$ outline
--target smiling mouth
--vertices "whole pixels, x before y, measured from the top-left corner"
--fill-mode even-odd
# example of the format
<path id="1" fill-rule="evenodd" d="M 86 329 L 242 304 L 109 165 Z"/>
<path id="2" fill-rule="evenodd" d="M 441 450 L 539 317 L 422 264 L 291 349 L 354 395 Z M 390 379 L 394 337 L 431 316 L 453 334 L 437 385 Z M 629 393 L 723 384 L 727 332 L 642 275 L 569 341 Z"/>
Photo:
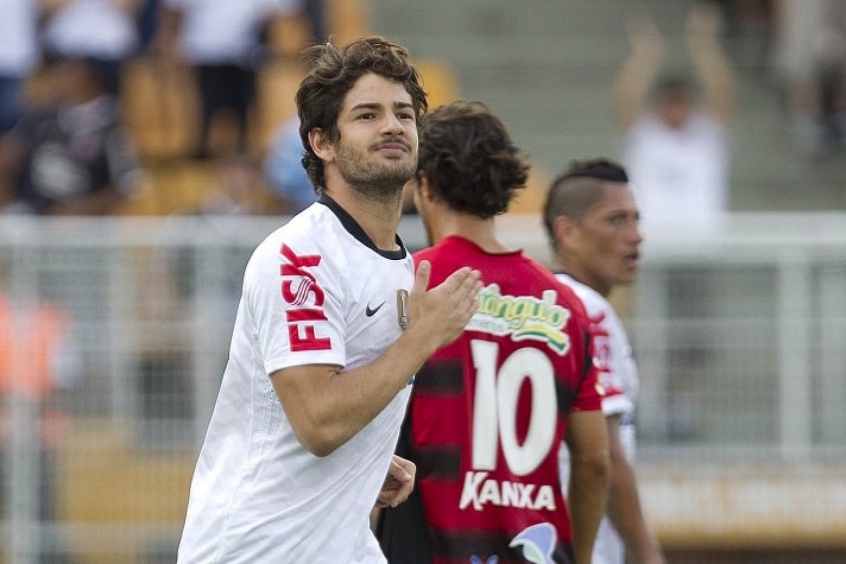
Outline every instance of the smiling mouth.
<path id="1" fill-rule="evenodd" d="M 384 150 L 396 152 L 397 151 L 408 152 L 409 148 L 406 144 L 393 142 L 379 145 L 376 148 L 377 151 L 382 151 Z"/>
<path id="2" fill-rule="evenodd" d="M 402 151 L 406 152 L 410 151 L 410 145 L 406 141 L 399 137 L 394 137 L 390 139 L 383 140 L 375 145 L 375 150 L 378 151 L 382 150 L 395 151 Z"/>

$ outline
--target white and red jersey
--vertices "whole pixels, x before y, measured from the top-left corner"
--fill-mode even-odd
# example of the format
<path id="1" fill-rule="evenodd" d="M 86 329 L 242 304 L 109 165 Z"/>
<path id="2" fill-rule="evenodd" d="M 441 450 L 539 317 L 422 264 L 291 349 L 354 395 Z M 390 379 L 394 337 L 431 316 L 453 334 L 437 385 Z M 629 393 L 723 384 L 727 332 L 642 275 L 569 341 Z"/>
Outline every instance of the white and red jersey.
<path id="1" fill-rule="evenodd" d="M 599 410 L 601 399 L 590 357 L 587 319 L 580 301 L 548 271 L 518 251 L 490 255 L 467 239 L 451 235 L 432 248 L 414 254 L 417 265 L 424 258 L 432 263 L 431 286 L 437 285 L 458 268 L 466 265 L 479 270 L 484 287 L 478 296 L 479 307 L 458 340 L 437 352 L 418 373 L 401 444 L 417 466 L 417 485 L 430 536 L 431 563 L 446 564 L 494 561 L 504 564 L 532 562 L 541 553 L 553 563 L 571 562 L 572 539 L 570 521 L 560 485 L 557 454 L 566 432 L 567 414 L 573 410 Z M 379 537 L 396 562 L 415 562 L 418 546 L 398 546 L 399 540 Z M 403 527 L 399 524 L 392 529 L 400 534 Z"/>
<path id="2" fill-rule="evenodd" d="M 607 416 L 618 414 L 622 416 L 619 431 L 620 442 L 629 461 L 634 461 L 636 445 L 634 411 L 639 385 L 638 371 L 629 340 L 623 324 L 607 299 L 595 290 L 566 274 L 556 274 L 557 278 L 571 288 L 583 302 L 590 320 L 594 344 L 595 362 L 599 370 L 598 378 L 605 392 L 602 402 L 603 413 Z M 625 563 L 623 543 L 606 516 L 601 522 L 594 546 L 593 564 L 621 564 Z M 564 487 L 569 480 L 569 453 L 564 445 L 559 456 Z"/>
<path id="3" fill-rule="evenodd" d="M 396 294 L 413 286 L 413 259 L 398 239 L 399 251 L 378 251 L 357 223 L 333 201 L 324 197 L 266 238 L 254 252 L 246 268 L 242 294 L 231 343 L 230 356 L 192 482 L 187 516 L 179 551 L 180 564 L 224 563 L 228 564 L 341 562 L 380 564 L 386 562 L 369 528 L 369 516 L 388 470 L 410 391 L 409 385 L 379 415 L 351 439 L 326 457 L 317 457 L 305 450 L 295 437 L 268 375 L 282 368 L 311 364 L 333 364 L 350 370 L 373 361 L 401 335 Z"/>

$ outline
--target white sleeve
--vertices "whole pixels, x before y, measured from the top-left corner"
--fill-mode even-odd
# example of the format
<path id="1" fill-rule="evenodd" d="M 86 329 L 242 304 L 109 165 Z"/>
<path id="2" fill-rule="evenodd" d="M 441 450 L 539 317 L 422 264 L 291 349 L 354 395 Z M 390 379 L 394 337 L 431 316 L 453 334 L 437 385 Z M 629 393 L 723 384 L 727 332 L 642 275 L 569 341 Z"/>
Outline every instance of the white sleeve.
<path id="1" fill-rule="evenodd" d="M 346 362 L 343 283 L 337 274 L 344 270 L 338 270 L 332 261 L 315 253 L 291 250 L 292 254 L 287 258 L 277 252 L 259 257 L 248 266 L 244 292 L 254 319 L 260 353 L 267 375 L 282 368 L 311 364 L 329 364 L 345 366 Z M 307 265 L 309 257 L 320 257 L 317 265 Z M 296 265 L 298 257 L 304 260 Z"/>

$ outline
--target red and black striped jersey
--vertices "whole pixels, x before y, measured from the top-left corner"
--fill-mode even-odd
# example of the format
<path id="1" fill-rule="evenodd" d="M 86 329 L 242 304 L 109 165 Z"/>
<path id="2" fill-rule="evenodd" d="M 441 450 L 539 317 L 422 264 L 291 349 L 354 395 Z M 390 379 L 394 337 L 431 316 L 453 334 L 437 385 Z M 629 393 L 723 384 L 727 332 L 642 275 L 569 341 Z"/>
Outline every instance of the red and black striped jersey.
<path id="1" fill-rule="evenodd" d="M 423 511 L 430 535 L 406 541 L 405 550 L 431 551 L 431 562 L 442 564 L 495 561 L 499 564 L 533 562 L 571 562 L 571 527 L 558 469 L 558 450 L 565 436 L 567 416 L 571 410 L 600 410 L 601 393 L 591 359 L 587 316 L 580 300 L 543 267 L 518 251 L 491 255 L 466 239 L 453 236 L 415 255 L 415 264 L 425 259 L 433 265 L 430 286 L 434 287 L 463 265 L 480 270 L 483 284 L 476 313 L 458 340 L 437 352 L 417 374 L 399 451 L 416 463 L 419 497 L 402 512 Z M 394 549 L 386 549 L 391 562 L 415 562 Z M 384 547 L 392 543 L 383 526 L 379 534 Z M 413 548 L 414 543 L 425 543 L 429 546 Z"/>

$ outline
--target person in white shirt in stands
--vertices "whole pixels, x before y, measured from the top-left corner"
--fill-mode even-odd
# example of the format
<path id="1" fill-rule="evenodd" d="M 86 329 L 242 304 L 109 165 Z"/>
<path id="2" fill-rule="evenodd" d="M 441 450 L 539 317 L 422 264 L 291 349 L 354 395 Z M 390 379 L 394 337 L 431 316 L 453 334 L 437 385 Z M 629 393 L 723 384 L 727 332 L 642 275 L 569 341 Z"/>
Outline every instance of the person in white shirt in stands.
<path id="1" fill-rule="evenodd" d="M 592 327 L 595 361 L 599 370 L 599 381 L 605 392 L 601 406 L 607 422 L 611 464 L 611 478 L 606 517 L 602 520 L 595 543 L 592 563 L 597 564 L 622 564 L 629 562 L 664 564 L 661 548 L 643 516 L 633 465 L 636 439 L 634 415 L 639 382 L 638 371 L 626 332 L 608 297 L 614 287 L 632 282 L 639 265 L 639 247 L 643 239 L 638 226 L 639 212 L 634 200 L 626 171 L 618 164 L 606 159 L 590 159 L 575 162 L 552 182 L 543 210 L 543 219 L 558 269 L 557 278 L 573 289 L 585 305 Z M 564 483 L 569 480 L 569 454 L 565 446 L 560 450 L 559 465 Z"/>
<path id="2" fill-rule="evenodd" d="M 730 136 L 729 128 L 735 105 L 735 81 L 733 71 L 721 44 L 719 7 L 700 1 L 689 12 L 685 38 L 696 75 L 691 78 L 686 71 L 664 69 L 665 42 L 654 24 L 646 20 L 634 21 L 630 28 L 631 52 L 617 76 L 613 90 L 614 111 L 617 123 L 623 134 L 623 163 L 626 167 L 643 216 L 644 233 L 654 230 L 678 232 L 676 227 L 683 225 L 687 234 L 695 235 L 719 232 L 724 214 L 729 210 Z"/>
<path id="3" fill-rule="evenodd" d="M 385 559 L 369 526 L 373 508 L 399 504 L 412 492 L 415 466 L 393 455 L 416 371 L 434 351 L 458 337 L 476 309 L 480 284 L 478 271 L 461 267 L 441 284 L 427 291 L 431 265 L 423 260 L 415 272 L 411 256 L 396 232 L 401 216 L 401 190 L 417 169 L 418 120 L 428 108 L 425 95 L 406 49 L 379 37 L 359 39 L 342 49 L 329 43 L 308 49 L 314 66 L 302 81 L 296 96 L 306 171 L 320 194 L 319 200 L 269 236 L 256 249 L 247 266 L 226 370 L 193 478 L 178 560 L 182 564 L 309 564 L 332 563 L 385 564 Z"/>
<path id="4" fill-rule="evenodd" d="M 24 82 L 36 67 L 40 56 L 40 51 L 37 39 L 37 24 L 40 13 L 40 3 L 35 0 L 6 0 L 0 4 L 3 10 L 3 16 L 0 20 L 0 90 L 0 140 L 14 125 L 23 113 L 23 100 Z"/>
<path id="5" fill-rule="evenodd" d="M 135 54 L 139 44 L 139 30 L 136 22 L 140 7 L 140 0 L 44 0 L 44 4 L 48 6 L 43 36 L 45 54 L 52 59 L 86 59 L 94 65 L 108 93 L 119 97 L 124 63 Z"/>
<path id="6" fill-rule="evenodd" d="M 258 74 L 265 61 L 265 50 L 262 44 L 262 36 L 277 19 L 299 14 L 301 0 L 160 0 L 162 8 L 155 43 L 164 55 L 177 64 L 188 66 L 196 81 L 200 104 L 199 127 L 195 156 L 202 159 L 214 155 L 209 143 L 212 121 L 222 109 L 232 111 L 237 122 L 237 146 L 233 149 L 242 153 L 249 150 L 250 133 L 249 126 L 257 89 Z"/>

